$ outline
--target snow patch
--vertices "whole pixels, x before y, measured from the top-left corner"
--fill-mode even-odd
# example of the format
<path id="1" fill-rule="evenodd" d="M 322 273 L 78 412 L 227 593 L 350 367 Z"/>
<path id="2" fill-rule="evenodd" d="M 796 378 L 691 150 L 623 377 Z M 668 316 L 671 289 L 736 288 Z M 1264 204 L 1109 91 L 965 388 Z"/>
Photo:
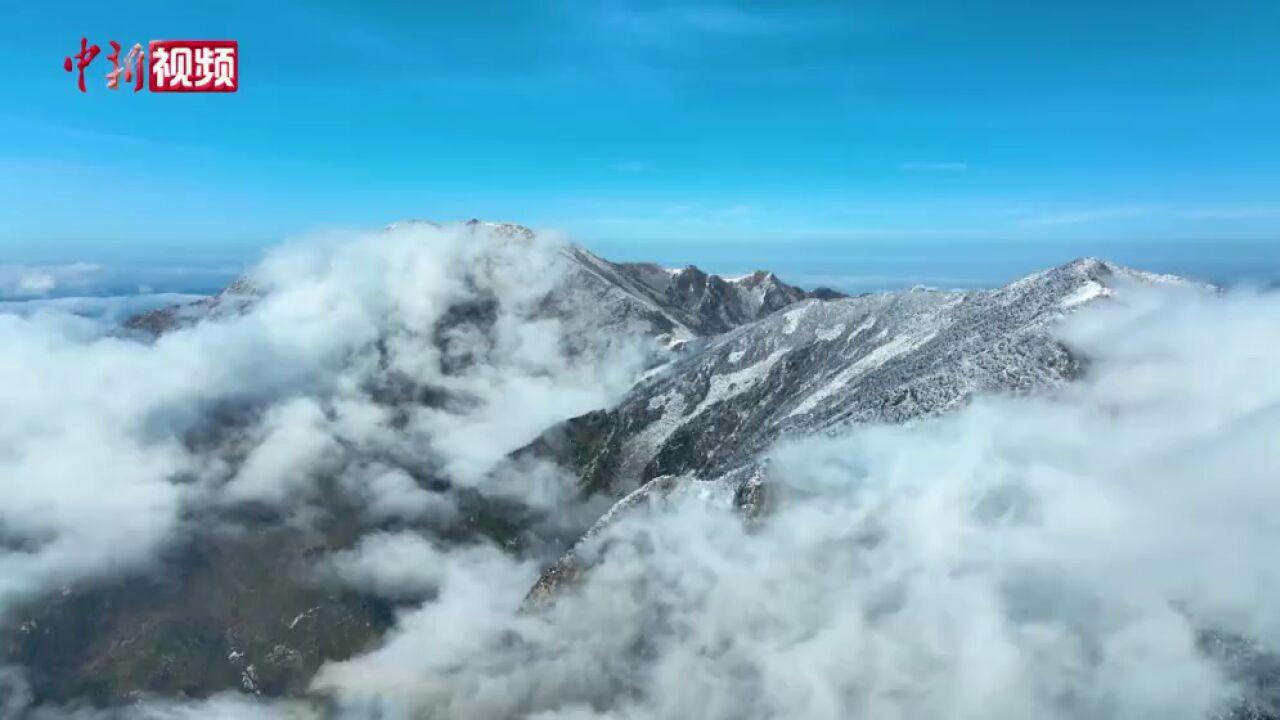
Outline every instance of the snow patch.
<path id="1" fill-rule="evenodd" d="M 1060 302 L 1060 307 L 1067 309 L 1083 304 L 1095 299 L 1111 295 L 1111 291 L 1099 283 L 1091 280 L 1083 285 Z"/>
<path id="2" fill-rule="evenodd" d="M 844 390 L 852 381 L 885 364 L 895 357 L 913 351 L 931 340 L 938 332 L 935 327 L 919 333 L 901 335 L 877 347 L 852 364 L 840 371 L 832 380 L 809 395 L 789 413 L 788 417 L 807 414 L 815 409 L 829 397 Z"/>
<path id="3" fill-rule="evenodd" d="M 784 322 L 783 333 L 788 335 L 794 333 L 798 326 L 801 319 L 810 309 L 814 305 L 811 303 L 805 303 L 794 309 L 783 313 L 783 318 Z"/>
<path id="4" fill-rule="evenodd" d="M 650 410 L 656 410 L 660 408 L 665 408 L 672 399 L 676 397 L 682 397 L 676 390 L 672 389 L 663 394 L 652 397 L 649 401 L 648 406 Z"/>
<path id="5" fill-rule="evenodd" d="M 706 395 L 690 415 L 688 419 L 692 419 L 708 408 L 744 392 L 758 384 L 761 379 L 765 377 L 778 360 L 787 353 L 787 349 L 777 349 L 763 360 L 739 371 L 711 376 Z"/>
<path id="6" fill-rule="evenodd" d="M 624 473 L 633 470 L 637 471 L 650 461 L 664 442 L 684 421 L 683 415 L 687 404 L 686 398 L 676 390 L 672 389 L 665 393 L 660 404 L 663 410 L 662 415 L 647 426 L 627 445 L 632 449 L 624 463 Z M 651 401 L 650 408 L 657 409 Z"/>
<path id="7" fill-rule="evenodd" d="M 844 333 L 846 326 L 844 323 L 839 323 L 834 326 L 827 328 L 819 328 L 815 333 L 817 339 L 824 342 L 828 342 L 836 339 Z"/>
<path id="8" fill-rule="evenodd" d="M 294 629 L 300 621 L 313 614 L 318 610 L 318 607 L 313 607 L 297 615 L 287 626 L 290 630 Z"/>
<path id="9" fill-rule="evenodd" d="M 862 323 L 851 332 L 847 340 L 847 344 L 852 344 L 861 334 L 871 329 L 876 324 L 877 320 L 876 316 L 872 315 L 868 315 Z"/>

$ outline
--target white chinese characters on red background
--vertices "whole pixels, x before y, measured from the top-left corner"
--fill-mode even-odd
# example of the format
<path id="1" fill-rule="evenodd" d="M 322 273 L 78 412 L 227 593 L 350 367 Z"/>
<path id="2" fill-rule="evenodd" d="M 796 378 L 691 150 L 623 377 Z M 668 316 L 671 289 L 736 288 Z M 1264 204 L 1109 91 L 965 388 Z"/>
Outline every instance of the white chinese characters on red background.
<path id="1" fill-rule="evenodd" d="M 235 92 L 238 88 L 238 42 L 231 40 L 210 40 L 204 41 L 175 40 L 171 41 L 151 41 L 150 46 L 150 78 L 149 89 L 153 92 Z"/>

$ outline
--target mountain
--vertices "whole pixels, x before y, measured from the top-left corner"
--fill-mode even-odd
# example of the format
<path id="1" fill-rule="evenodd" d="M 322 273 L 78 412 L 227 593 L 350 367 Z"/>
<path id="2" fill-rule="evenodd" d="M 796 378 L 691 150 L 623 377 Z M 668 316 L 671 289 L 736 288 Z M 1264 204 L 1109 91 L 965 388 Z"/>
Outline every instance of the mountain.
<path id="1" fill-rule="evenodd" d="M 593 532 L 640 503 L 692 491 L 718 492 L 751 515 L 768 505 L 768 469 L 761 453 L 781 437 L 826 431 L 848 423 L 905 421 L 954 409 L 978 392 L 1032 392 L 1068 382 L 1086 369 L 1088 362 L 1048 333 L 1055 321 L 1089 303 L 1102 302 L 1131 283 L 1176 281 L 1087 258 L 992 290 L 953 291 L 912 290 L 852 297 L 791 287 L 767 271 L 729 280 L 694 268 L 670 269 L 647 263 L 611 263 L 580 248 L 563 249 L 566 272 L 542 310 L 552 316 L 586 310 L 593 325 L 611 332 L 661 338 L 674 348 L 618 404 L 562 422 L 511 456 L 514 463 L 551 460 L 578 478 L 585 507 L 597 508 Z M 315 522 L 299 525 L 267 508 L 250 505 L 216 509 L 234 523 L 208 523 L 165 556 L 164 572 L 80 584 L 25 607 L 0 633 L 1 663 L 25 667 L 36 702 L 120 705 L 141 694 L 201 698 L 226 689 L 269 696 L 301 695 L 321 663 L 362 653 L 377 644 L 406 602 L 318 585 L 304 570 L 316 559 L 353 546 L 366 532 L 409 530 L 443 543 L 491 543 L 515 554 L 554 562 L 530 593 L 531 601 L 553 599 L 556 588 L 582 570 L 572 549 L 583 528 L 529 532 L 542 520 L 537 510 L 454 487 L 425 467 L 411 477 L 418 487 L 453 497 L 461 511 L 446 522 L 368 521 L 333 482 L 323 482 Z M 201 321 L 245 312 L 267 292 L 246 278 L 211 299 L 137 316 L 126 323 L 132 332 L 156 335 Z M 441 393 L 389 376 L 374 393 L 389 405 L 443 402 Z M 233 419 L 201 439 L 234 463 L 241 438 Z M 483 332 L 488 315 L 481 302 L 450 310 L 443 323 L 472 324 Z M 519 240 L 530 232 L 519 226 L 475 223 L 469 224 Z M 432 342 L 448 342 L 448 328 L 436 328 Z"/>
<path id="2" fill-rule="evenodd" d="M 182 304 L 166 306 L 129 317 L 121 324 L 124 329 L 151 336 L 155 336 L 208 319 L 215 319 L 232 316 L 244 312 L 262 293 L 246 279 L 239 279 L 216 295 Z"/>
<path id="3" fill-rule="evenodd" d="M 952 410 L 978 393 L 1043 391 L 1073 380 L 1085 371 L 1088 361 L 1050 335 L 1053 324 L 1068 314 L 1138 283 L 1187 282 L 1180 278 L 1137 271 L 1093 258 L 1084 258 L 1019 280 L 1000 288 L 959 291 L 914 289 L 826 301 L 802 300 L 781 312 L 717 336 L 698 352 L 651 373 L 614 408 L 571 419 L 520 451 L 574 468 L 587 493 L 601 492 L 621 499 L 583 538 L 599 533 L 605 523 L 643 502 L 658 501 L 692 483 L 714 486 L 748 515 L 759 512 L 767 496 L 767 471 L 761 454 L 780 438 L 825 432 L 853 423 L 900 423 Z M 543 601 L 582 569 L 572 548 L 545 572 L 530 592 L 530 601 Z"/>
<path id="4" fill-rule="evenodd" d="M 746 276 L 726 279 L 703 271 L 691 265 L 676 269 L 648 263 L 611 263 L 577 246 L 564 251 L 572 262 L 569 285 L 588 290 L 605 310 L 605 314 L 615 317 L 635 318 L 648 323 L 651 329 L 677 342 L 719 334 L 739 326 L 753 322 L 801 300 L 843 298 L 841 293 L 826 289 L 807 291 L 788 285 L 769 272 L 758 271 Z"/>
<path id="5" fill-rule="evenodd" d="M 523 452 L 550 457 L 575 468 L 587 489 L 621 495 L 658 476 L 689 474 L 704 478 L 719 477 L 753 462 L 761 451 L 784 435 L 820 432 L 853 422 L 899 422 L 950 410 L 978 392 L 1031 392 L 1068 381 L 1080 373 L 1086 361 L 1049 336 L 1048 329 L 1058 318 L 1087 304 L 1108 297 L 1126 283 L 1172 281 L 1088 257 L 993 290 L 941 291 L 917 289 L 831 300 L 801 299 L 786 309 L 713 338 L 701 350 L 652 373 L 616 407 L 573 419 L 549 432 Z"/>
<path id="6" fill-rule="evenodd" d="M 601 328 L 613 332 L 641 331 L 678 345 L 698 337 L 711 336 L 754 321 L 803 299 L 835 299 L 844 295 L 824 287 L 809 292 L 785 283 L 771 272 L 759 271 L 738 278 L 727 278 L 705 272 L 691 265 L 676 270 L 649 263 L 613 263 L 575 245 L 560 249 L 564 262 L 564 282 L 551 299 L 552 312 L 563 315 L 573 305 L 591 307 Z M 215 319 L 244 311 L 264 292 L 247 278 L 239 280 L 217 295 L 184 305 L 163 308 L 131 317 L 123 324 L 126 329 L 153 336 L 209 318 Z M 508 223 L 490 223 L 472 219 L 463 226 L 473 232 L 491 232 L 516 240 L 528 240 L 534 234 L 526 227 Z M 431 221 L 411 220 L 387 225 L 388 230 L 415 224 L 439 226 Z"/>

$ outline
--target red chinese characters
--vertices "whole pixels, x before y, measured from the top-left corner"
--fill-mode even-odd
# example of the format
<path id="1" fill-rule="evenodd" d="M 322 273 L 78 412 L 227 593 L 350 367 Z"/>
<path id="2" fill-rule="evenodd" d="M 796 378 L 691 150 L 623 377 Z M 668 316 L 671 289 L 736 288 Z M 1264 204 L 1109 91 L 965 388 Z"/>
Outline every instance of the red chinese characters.
<path id="1" fill-rule="evenodd" d="M 134 82 L 134 92 L 140 91 L 143 84 L 143 74 L 142 67 L 144 52 L 140 44 L 135 43 L 126 56 L 122 67 L 119 58 L 121 45 L 113 40 L 109 42 L 113 50 L 107 57 L 113 68 L 107 75 L 107 87 L 113 90 L 118 89 L 120 77 L 123 73 L 126 82 Z"/>
<path id="2" fill-rule="evenodd" d="M 76 60 L 75 68 L 79 70 L 78 85 L 79 89 L 82 93 L 87 91 L 84 78 L 84 71 L 96 57 L 100 52 L 99 46 L 95 44 L 91 46 L 88 45 L 87 38 L 81 38 L 81 52 L 74 56 Z M 64 59 L 63 67 L 66 72 L 73 72 L 73 64 L 71 56 Z"/>
<path id="3" fill-rule="evenodd" d="M 231 40 L 172 40 L 168 41 L 154 41 L 150 43 L 149 89 L 153 92 L 236 92 L 238 88 L 238 42 Z"/>

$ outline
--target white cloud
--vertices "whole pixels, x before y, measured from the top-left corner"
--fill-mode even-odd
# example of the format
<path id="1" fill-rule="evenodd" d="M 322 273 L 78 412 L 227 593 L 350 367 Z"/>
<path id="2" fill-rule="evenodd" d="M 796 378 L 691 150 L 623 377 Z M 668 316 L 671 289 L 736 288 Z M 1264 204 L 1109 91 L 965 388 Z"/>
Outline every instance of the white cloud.
<path id="1" fill-rule="evenodd" d="M 432 501 L 409 472 L 430 466 L 446 481 L 509 496 L 526 492 L 542 504 L 558 477 L 542 472 L 524 486 L 499 473 L 496 487 L 485 487 L 500 459 L 558 420 L 602 406 L 628 386 L 642 360 L 633 346 L 599 341 L 590 309 L 561 318 L 545 319 L 541 311 L 563 268 L 559 240 L 548 236 L 510 237 L 494 230 L 409 224 L 391 231 L 295 244 L 276 250 L 251 276 L 266 294 L 246 311 L 163 335 L 152 345 L 102 334 L 100 325 L 59 314 L 0 315 L 0 495 L 0 532 L 0 610 L 58 586 L 147 564 L 158 550 L 185 537 L 207 507 L 253 500 L 293 510 L 305 506 L 319 477 L 335 475 L 373 518 L 441 517 L 449 504 Z M 476 316 L 442 331 L 442 321 L 468 309 Z M 417 402 L 424 389 L 441 396 L 438 403 Z"/>
<path id="2" fill-rule="evenodd" d="M 747 525 L 722 501 L 698 502 L 696 490 L 624 514 L 582 550 L 594 566 L 580 586 L 567 589 L 547 609 L 517 611 L 528 570 L 500 557 L 447 557 L 440 598 L 408 616 L 383 649 L 324 669 L 316 683 L 349 711 L 474 718 L 838 718 L 857 717 L 1207 718 L 1222 711 L 1239 687 L 1197 644 L 1197 632 L 1210 627 L 1240 633 L 1271 649 L 1280 645 L 1280 615 L 1273 601 L 1278 575 L 1268 549 L 1280 542 L 1280 528 L 1264 510 L 1280 504 L 1273 439 L 1280 434 L 1280 347 L 1269 329 L 1280 321 L 1280 297 L 1270 295 L 1209 296 L 1167 288 L 1083 312 L 1063 331 L 1070 344 L 1093 359 L 1089 377 L 1055 397 L 988 398 L 952 415 L 905 426 L 864 428 L 839 437 L 814 437 L 781 446 L 772 457 L 769 512 Z"/>
<path id="3" fill-rule="evenodd" d="M 328 430 L 323 410 L 315 400 L 308 398 L 294 398 L 271 408 L 255 430 L 252 448 L 235 474 L 222 489 L 223 500 L 231 503 L 257 501 L 275 505 L 297 501 L 300 493 L 306 493 L 318 472 L 332 468 L 342 451 L 338 443 Z"/>
<path id="4" fill-rule="evenodd" d="M 63 265 L 25 266 L 21 265 L 0 265 L 0 299 L 11 298 L 30 298 L 43 297 L 63 288 L 82 289 L 89 285 L 102 268 L 96 265 L 87 263 L 75 263 Z"/>
<path id="5" fill-rule="evenodd" d="M 424 489 L 405 469 L 377 463 L 370 465 L 350 468 L 340 476 L 345 490 L 362 505 L 367 516 L 374 521 L 426 519 L 444 521 L 455 516 L 457 509 L 449 495 Z"/>
<path id="6" fill-rule="evenodd" d="M 325 559 L 317 570 L 322 579 L 333 578 L 344 584 L 381 596 L 395 599 L 421 597 L 438 586 L 445 571 L 443 553 L 420 535 L 410 532 L 388 533 L 380 532 L 364 536 L 354 548 L 337 553 Z"/>
<path id="7" fill-rule="evenodd" d="M 122 322 L 136 314 L 171 305 L 190 303 L 205 297 L 201 295 L 178 293 L 155 293 L 136 295 L 99 297 L 93 296 L 81 296 L 9 300 L 0 300 L 0 314 L 10 314 L 26 316 L 41 314 L 70 314 L 100 321 L 104 330 L 116 327 Z"/>

